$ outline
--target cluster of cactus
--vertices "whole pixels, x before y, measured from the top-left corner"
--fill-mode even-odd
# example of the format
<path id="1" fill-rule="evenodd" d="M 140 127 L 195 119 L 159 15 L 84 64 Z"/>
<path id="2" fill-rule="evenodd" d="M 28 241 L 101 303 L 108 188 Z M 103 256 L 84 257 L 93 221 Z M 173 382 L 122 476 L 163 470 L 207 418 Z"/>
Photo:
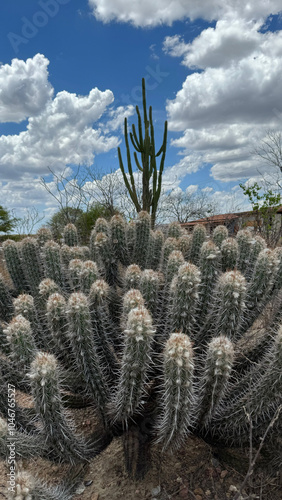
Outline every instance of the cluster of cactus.
<path id="1" fill-rule="evenodd" d="M 56 462 L 68 462 L 72 466 L 87 462 L 109 445 L 113 438 L 123 436 L 126 469 L 134 478 L 142 477 L 148 468 L 150 447 L 156 443 L 164 450 L 174 450 L 182 444 L 189 433 L 194 433 L 216 446 L 244 446 L 249 444 L 250 418 L 254 443 L 258 443 L 273 419 L 273 425 L 268 440 L 272 463 L 280 466 L 282 462 L 282 449 L 273 445 L 281 433 L 282 415 L 278 414 L 282 401 L 282 289 L 282 248 L 268 249 L 264 241 L 247 230 L 240 230 L 235 238 L 230 238 L 225 227 L 219 226 L 210 237 L 203 226 L 196 226 L 190 235 L 175 222 L 163 230 L 152 231 L 148 213 L 140 212 L 136 221 L 128 223 L 117 214 L 109 222 L 99 218 L 92 231 L 88 247 L 79 247 L 76 229 L 72 224 L 65 228 L 63 245 L 55 243 L 49 230 L 41 230 L 36 238 L 25 238 L 20 244 L 8 239 L 3 245 L 5 259 L 11 280 L 8 284 L 0 275 L 0 455 L 5 458 L 7 451 L 8 383 L 33 397 L 33 408 L 25 409 L 16 404 L 15 434 L 16 449 L 20 458 L 42 456 Z M 95 407 L 98 430 L 86 437 L 79 433 L 71 419 L 69 408 Z M 20 475 L 19 492 L 26 481 L 36 491 L 43 491 L 36 481 L 24 475 Z M 44 498 L 39 493 L 31 498 Z"/>

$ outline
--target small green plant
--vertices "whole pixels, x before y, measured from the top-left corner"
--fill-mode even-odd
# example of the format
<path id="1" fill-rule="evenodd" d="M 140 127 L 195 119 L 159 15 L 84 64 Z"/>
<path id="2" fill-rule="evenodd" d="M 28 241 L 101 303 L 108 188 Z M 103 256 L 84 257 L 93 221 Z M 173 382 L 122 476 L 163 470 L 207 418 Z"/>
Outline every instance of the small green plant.
<path id="1" fill-rule="evenodd" d="M 248 197 L 256 216 L 256 225 L 255 227 L 256 231 L 262 233 L 268 243 L 274 245 L 278 240 L 281 235 L 281 224 L 275 224 L 275 215 L 281 202 L 281 197 L 280 193 L 274 193 L 270 188 L 262 194 L 260 192 L 262 188 L 256 181 L 252 186 L 247 187 L 242 184 L 239 184 L 244 194 Z"/>

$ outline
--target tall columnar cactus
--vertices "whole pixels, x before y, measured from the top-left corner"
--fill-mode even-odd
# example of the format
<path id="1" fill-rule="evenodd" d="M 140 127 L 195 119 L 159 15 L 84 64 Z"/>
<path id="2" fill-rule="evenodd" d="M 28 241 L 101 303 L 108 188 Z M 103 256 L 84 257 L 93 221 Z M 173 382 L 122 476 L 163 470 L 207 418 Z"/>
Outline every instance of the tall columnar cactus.
<path id="1" fill-rule="evenodd" d="M 256 425 L 253 430 L 258 440 L 264 433 L 269 423 L 269 418 L 273 418 L 277 410 L 281 404 L 281 398 L 282 378 L 281 373 L 282 351 L 282 328 L 281 326 L 276 335 L 271 349 L 266 352 L 264 357 L 261 361 L 260 366 L 254 365 L 248 375 L 244 380 L 245 384 L 242 388 L 238 396 L 229 405 L 221 406 L 214 417 L 214 421 L 217 422 L 217 431 L 219 436 L 230 443 L 235 442 L 241 444 L 246 443 L 249 438 L 249 419 L 245 419 L 247 410 L 249 417 Z M 281 426 L 281 418 L 275 422 L 276 429 Z M 231 425 L 231 418 L 233 418 L 233 425 Z"/>
<path id="2" fill-rule="evenodd" d="M 174 238 L 168 237 L 165 241 L 163 245 L 161 261 L 162 263 L 162 271 L 165 272 L 170 254 L 174 251 L 177 250 L 177 240 Z"/>
<path id="3" fill-rule="evenodd" d="M 39 246 L 42 247 L 44 246 L 46 242 L 52 240 L 52 234 L 51 230 L 47 227 L 42 227 L 37 231 L 36 236 Z"/>
<path id="4" fill-rule="evenodd" d="M 157 269 L 161 261 L 162 249 L 164 242 L 164 235 L 162 231 L 158 230 L 156 230 L 154 234 L 155 235 L 154 246 L 154 251 L 152 260 L 151 265 L 152 269 Z"/>
<path id="5" fill-rule="evenodd" d="M 69 264 L 69 269 L 68 267 L 69 275 L 69 280 L 70 286 L 73 291 L 77 291 L 80 289 L 81 281 L 80 277 L 83 266 L 83 261 L 79 259 L 72 259 Z"/>
<path id="6" fill-rule="evenodd" d="M 232 342 L 226 337 L 220 336 L 211 340 L 207 347 L 204 370 L 204 372 L 200 382 L 198 403 L 199 413 L 197 417 L 199 425 L 207 425 L 214 413 L 226 392 L 228 382 L 230 378 L 232 367 L 234 360 L 234 348 Z"/>
<path id="7" fill-rule="evenodd" d="M 12 280 L 0 282 L 0 301 L 3 309 L 0 324 L 0 417 L 8 420 L 7 395 L 9 383 L 34 398 L 34 409 L 25 409 L 16 404 L 18 450 L 23 457 L 41 456 L 52 461 L 85 462 L 108 445 L 114 436 L 122 436 L 126 467 L 131 475 L 144 473 L 144 463 L 149 464 L 148 452 L 152 443 L 157 443 L 163 449 L 176 449 L 191 432 L 216 445 L 247 445 L 249 440 L 250 414 L 254 444 L 258 444 L 281 405 L 282 249 L 269 250 L 261 238 L 244 229 L 234 238 L 228 237 L 225 229 L 219 228 L 210 238 L 202 226 L 196 227 L 192 235 L 183 234 L 178 224 L 174 224 L 167 230 L 152 231 L 149 214 L 140 212 L 137 220 L 128 224 L 118 215 L 109 222 L 98 220 L 91 235 L 89 247 L 59 245 L 50 240 L 43 244 L 42 238 L 27 240 L 22 244 L 6 241 L 3 251 Z M 65 414 L 64 405 L 96 408 L 98 430 L 83 440 Z M 282 423 L 282 411 L 273 424 L 269 440 L 272 444 L 279 440 Z M 0 452 L 1 456 L 8 427 L 0 419 Z M 278 451 L 269 458 L 271 465 L 282 466 L 282 458 Z M 45 492 L 37 486 L 32 491 L 44 498 Z"/>
<path id="8" fill-rule="evenodd" d="M 83 377 L 87 386 L 87 389 L 97 403 L 97 407 L 104 421 L 106 417 L 106 405 L 109 398 L 109 391 L 108 384 L 94 341 L 92 332 L 91 317 L 87 297 L 81 293 L 73 293 L 70 297 L 68 302 L 67 315 L 70 326 L 69 335 L 70 341 L 77 364 L 81 369 Z"/>
<path id="9" fill-rule="evenodd" d="M 43 333 L 41 324 L 39 316 L 42 312 L 35 304 L 35 300 L 32 295 L 26 294 L 21 294 L 16 298 L 14 300 L 14 307 L 16 315 L 21 315 L 27 319 L 30 322 L 36 344 L 39 348 L 41 347 L 48 348 L 48 341 L 45 334 Z"/>
<path id="10" fill-rule="evenodd" d="M 169 237 L 170 237 L 178 239 L 182 236 L 183 230 L 182 232 L 182 228 L 179 222 L 171 222 L 168 228 L 167 235 Z"/>
<path id="11" fill-rule="evenodd" d="M 189 259 L 190 251 L 192 240 L 192 235 L 188 234 L 184 234 L 178 239 L 177 243 L 177 247 L 182 253 L 186 261 L 187 260 Z"/>
<path id="12" fill-rule="evenodd" d="M 22 257 L 22 264 L 26 281 L 30 290 L 32 294 L 36 296 L 38 292 L 38 288 L 39 284 L 43 278 L 43 269 L 42 262 L 40 258 L 40 248 L 35 238 L 27 237 L 22 240 L 20 244 L 20 249 Z"/>
<path id="13" fill-rule="evenodd" d="M 99 275 L 98 268 L 95 262 L 91 261 L 92 260 L 88 260 L 84 262 L 83 261 L 79 274 L 80 284 L 80 288 L 83 293 L 88 294 L 93 283 L 98 279 Z"/>
<path id="14" fill-rule="evenodd" d="M 15 241 L 7 239 L 3 244 L 4 255 L 6 264 L 8 270 L 12 280 L 15 288 L 18 293 L 22 293 L 23 292 L 28 291 L 28 287 L 26 279 L 23 268 L 19 246 Z"/>
<path id="15" fill-rule="evenodd" d="M 160 283 L 160 278 L 157 272 L 150 269 L 147 269 L 142 272 L 140 286 L 141 292 L 144 298 L 145 302 L 147 308 L 154 317 L 157 311 L 158 301 L 158 294 Z"/>
<path id="16" fill-rule="evenodd" d="M 219 274 L 220 260 L 220 252 L 217 246 L 210 240 L 203 243 L 200 253 L 199 268 L 201 272 L 201 283 L 199 291 L 200 296 L 198 309 L 199 311 L 199 316 L 200 316 L 198 320 L 201 325 L 204 321 L 205 317 L 210 307 L 210 297 L 211 295 Z"/>
<path id="17" fill-rule="evenodd" d="M 46 312 L 47 316 L 48 324 L 51 334 L 52 342 L 54 346 L 54 351 L 58 357 L 58 359 L 63 359 L 70 363 L 73 362 L 74 358 L 68 337 L 68 326 L 66 310 L 66 301 L 63 296 L 55 292 L 49 296 L 46 306 Z"/>
<path id="18" fill-rule="evenodd" d="M 238 258 L 239 252 L 238 244 L 236 240 L 232 238 L 227 238 L 222 242 L 221 249 L 221 258 L 222 264 L 221 262 L 223 272 L 234 270 L 236 266 Z"/>
<path id="19" fill-rule="evenodd" d="M 47 442 L 51 447 L 55 446 L 56 451 L 61 459 L 67 458 L 72 462 L 84 460 L 87 451 L 85 442 L 72 431 L 72 423 L 67 419 L 62 402 L 60 387 L 60 381 L 58 365 L 54 356 L 43 352 L 38 352 L 31 366 L 29 377 L 30 377 L 35 407 L 42 420 L 43 426 L 43 432 L 47 438 Z"/>
<path id="20" fill-rule="evenodd" d="M 185 334 L 179 333 L 173 333 L 167 341 L 163 353 L 163 378 L 160 389 L 160 404 L 161 410 L 156 427 L 157 435 L 157 441 L 161 443 L 164 448 L 171 447 L 178 447 L 185 437 L 193 423 L 192 409 L 194 402 L 194 397 L 193 376 L 194 368 L 193 351 L 191 342 Z"/>
<path id="21" fill-rule="evenodd" d="M 124 264 L 128 262 L 127 248 L 126 233 L 126 223 L 123 217 L 119 215 L 114 215 L 111 220 L 110 230 L 111 236 L 111 249 L 116 259 L 121 261 L 120 262 Z"/>
<path id="22" fill-rule="evenodd" d="M 127 269 L 125 273 L 124 280 L 124 286 L 125 290 L 136 289 L 134 288 L 140 289 L 141 277 L 142 272 L 139 266 L 135 264 L 131 264 Z"/>
<path id="23" fill-rule="evenodd" d="M 247 290 L 246 281 L 243 275 L 238 271 L 230 271 L 221 275 L 218 280 L 213 298 L 210 313 L 207 317 L 206 323 L 204 326 L 204 332 L 207 337 L 216 336 L 222 334 L 232 339 L 237 337 L 240 332 L 240 328 L 242 324 L 244 311 L 246 306 L 246 298 Z"/>
<path id="24" fill-rule="evenodd" d="M 215 244 L 219 247 L 220 249 L 223 242 L 228 236 L 228 230 L 226 226 L 220 225 L 213 230 L 212 237 Z"/>
<path id="25" fill-rule="evenodd" d="M 165 272 L 165 276 L 167 284 L 171 283 L 172 280 L 175 275 L 178 271 L 179 267 L 183 264 L 184 264 L 185 260 L 181 251 L 177 250 L 173 250 L 170 254 L 168 258 L 166 267 Z"/>
<path id="26" fill-rule="evenodd" d="M 112 344 L 117 340 L 114 332 L 109 309 L 109 302 L 110 286 L 103 280 L 97 280 L 92 285 L 89 292 L 89 301 L 91 318 L 93 335 L 93 339 L 97 355 L 102 366 L 103 366 L 108 377 L 110 378 L 117 365 L 117 362 Z"/>
<path id="27" fill-rule="evenodd" d="M 181 331 L 189 335 L 193 334 L 195 330 L 196 324 L 195 324 L 197 303 L 199 296 L 199 287 L 201 280 L 199 269 L 194 265 L 188 262 L 181 265 L 176 276 L 173 278 L 170 289 L 170 304 L 169 315 L 171 323 L 171 331 Z"/>
<path id="28" fill-rule="evenodd" d="M 132 126 L 132 133 L 130 133 L 130 139 L 135 150 L 134 155 L 135 162 L 138 169 L 142 174 L 142 203 L 140 203 L 137 193 L 132 165 L 128 135 L 127 118 L 125 118 L 124 125 L 124 132 L 127 155 L 127 161 L 129 178 L 125 171 L 120 148 L 118 148 L 118 152 L 119 164 L 127 190 L 133 203 L 138 213 L 142 210 L 146 211 L 151 214 L 152 229 L 154 227 L 157 209 L 158 204 L 161 192 L 162 175 L 163 173 L 167 142 L 167 120 L 165 123 L 164 129 L 163 142 L 158 152 L 155 149 L 155 145 L 154 128 L 152 114 L 152 107 L 149 108 L 149 119 L 147 112 L 145 85 L 145 80 L 143 77 L 142 82 L 143 114 L 144 124 L 144 132 L 142 129 L 142 123 L 140 111 L 137 105 L 136 110 L 138 117 L 138 136 L 134 124 Z M 161 155 L 159 169 L 157 166 L 156 158 Z M 137 153 L 141 154 L 141 161 L 139 161 Z"/>
<path id="29" fill-rule="evenodd" d="M 248 289 L 247 304 L 248 311 L 245 314 L 245 324 L 250 326 L 253 320 L 263 308 L 271 294 L 275 280 L 276 274 L 278 267 L 278 262 L 275 253 L 267 248 L 259 253 L 250 284 Z"/>
<path id="30" fill-rule="evenodd" d="M 25 373 L 29 367 L 33 359 L 36 352 L 36 347 L 34 339 L 32 333 L 31 326 L 30 322 L 21 315 L 18 315 L 10 322 L 5 331 L 8 341 L 10 345 L 10 357 L 14 365 L 16 370 L 19 370 Z"/>
<path id="31" fill-rule="evenodd" d="M 14 310 L 13 301 L 8 287 L 4 279 L 4 277 L 0 272 L 0 319 L 7 321 L 13 316 Z"/>
<path id="32" fill-rule="evenodd" d="M 200 250 L 202 246 L 202 245 L 206 239 L 206 230 L 205 226 L 199 224 L 194 227 L 192 235 L 191 245 L 189 255 L 189 259 L 192 263 L 197 264 L 198 264 L 199 260 Z"/>
<path id="33" fill-rule="evenodd" d="M 150 229 L 151 221 L 150 217 L 147 212 L 142 211 L 138 213 L 138 218 L 136 222 L 136 238 L 135 243 L 134 262 L 144 269 L 146 262 L 150 239 Z"/>
<path id="34" fill-rule="evenodd" d="M 124 350 L 121 365 L 121 370 L 117 389 L 112 406 L 114 420 L 118 421 L 127 422 L 128 418 L 134 415 L 135 411 L 140 410 L 144 402 L 146 382 L 148 382 L 148 373 L 150 365 L 150 358 L 152 350 L 152 343 L 154 332 L 151 316 L 143 306 L 133 309 L 129 313 L 126 328 L 124 331 Z"/>
<path id="35" fill-rule="evenodd" d="M 249 258 L 248 268 L 246 274 L 248 278 L 252 277 L 253 271 L 260 252 L 266 248 L 266 243 L 264 239 L 258 235 L 255 235 L 253 239 L 253 243 L 251 248 L 251 252 Z"/>
<path id="36" fill-rule="evenodd" d="M 43 249 L 45 272 L 46 276 L 53 280 L 59 287 L 63 289 L 64 285 L 64 276 L 62 267 L 60 247 L 57 243 L 51 240 L 49 240 L 44 244 Z"/>
<path id="37" fill-rule="evenodd" d="M 63 232 L 63 239 L 65 244 L 71 247 L 74 247 L 78 245 L 78 238 L 77 229 L 75 225 L 71 223 L 70 223 L 66 225 Z"/>
<path id="38" fill-rule="evenodd" d="M 254 243 L 254 240 L 252 234 L 249 230 L 245 229 L 238 231 L 236 238 L 238 244 L 239 254 L 237 262 L 237 266 L 238 270 L 244 273 L 247 269 L 249 264 L 250 258 L 252 251 L 252 247 Z"/>

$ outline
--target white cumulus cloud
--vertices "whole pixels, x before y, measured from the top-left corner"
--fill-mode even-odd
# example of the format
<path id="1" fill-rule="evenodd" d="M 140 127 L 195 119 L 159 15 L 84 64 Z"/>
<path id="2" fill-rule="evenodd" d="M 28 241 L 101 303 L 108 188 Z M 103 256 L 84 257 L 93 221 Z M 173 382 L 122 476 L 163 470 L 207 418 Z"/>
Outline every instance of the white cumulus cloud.
<path id="1" fill-rule="evenodd" d="M 11 65 L 7 64 L 0 66 L 0 122 L 20 122 L 29 117 L 38 115 L 53 95 L 53 89 L 51 85 L 48 81 L 48 67 L 49 61 L 42 54 L 38 54 L 31 58 L 25 61 L 17 59 L 12 60 Z"/>
<path id="2" fill-rule="evenodd" d="M 279 111 L 281 96 L 282 37 L 282 31 L 261 33 L 259 30 L 261 23 L 245 22 L 235 22 L 232 26 L 229 22 L 218 21 L 215 28 L 206 28 L 192 43 L 187 44 L 178 36 L 166 39 L 164 45 L 166 51 L 174 56 L 182 56 L 184 64 L 191 68 L 201 69 L 189 74 L 174 99 L 167 102 L 170 130 L 182 132 L 181 137 L 173 140 L 172 144 L 182 149 L 182 153 L 189 156 L 191 152 L 200 158 L 198 169 L 201 165 L 201 161 L 212 165 L 211 174 L 215 179 L 224 181 L 236 180 L 255 175 L 258 165 L 258 160 L 252 153 L 254 148 L 265 135 L 267 130 L 281 128 L 281 117 Z"/>
<path id="3" fill-rule="evenodd" d="M 202 0 L 197 2 L 194 0 L 176 0 L 172 2 L 171 0 L 144 0 L 141 2 L 138 0 L 88 0 L 90 8 L 97 19 L 106 22 L 114 21 L 123 22 L 127 22 L 139 27 L 152 26 L 163 24 L 171 25 L 174 21 L 188 19 L 194 20 L 200 18 L 210 21 L 222 18 L 232 17 L 236 16 L 247 20 L 264 18 L 271 14 L 275 14 L 281 11 L 281 0 L 251 0 L 247 2 L 243 0 L 227 0 L 223 2 L 222 0 Z"/>
<path id="4" fill-rule="evenodd" d="M 109 90 L 101 91 L 97 88 L 91 89 L 88 95 L 84 96 L 62 91 L 53 96 L 53 89 L 48 80 L 48 59 L 38 53 L 34 58 L 26 61 L 13 60 L 11 65 L 5 65 L 0 68 L 0 84 L 1 82 L 1 69 L 6 75 L 10 75 L 0 94 L 1 121 L 11 120 L 18 121 L 24 118 L 28 119 L 27 128 L 18 134 L 0 136 L 0 168 L 2 180 L 9 180 L 19 178 L 27 174 L 45 175 L 48 171 L 48 167 L 61 171 L 68 164 L 78 164 L 91 165 L 96 154 L 104 153 L 118 146 L 120 139 L 111 133 L 117 130 L 126 114 L 132 114 L 131 107 L 119 107 L 116 111 L 110 107 L 114 100 L 113 93 Z"/>

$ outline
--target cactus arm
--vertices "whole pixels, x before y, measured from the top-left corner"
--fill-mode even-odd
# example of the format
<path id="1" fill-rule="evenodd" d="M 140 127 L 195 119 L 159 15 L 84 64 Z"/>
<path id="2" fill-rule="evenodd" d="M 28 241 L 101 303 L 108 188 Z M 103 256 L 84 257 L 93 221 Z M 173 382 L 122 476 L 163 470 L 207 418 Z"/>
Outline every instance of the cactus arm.
<path id="1" fill-rule="evenodd" d="M 132 124 L 132 133 L 130 133 L 130 136 L 132 144 L 136 150 L 140 153 L 142 152 L 142 148 L 141 145 L 138 140 L 136 132 L 135 126 L 136 125 Z"/>

